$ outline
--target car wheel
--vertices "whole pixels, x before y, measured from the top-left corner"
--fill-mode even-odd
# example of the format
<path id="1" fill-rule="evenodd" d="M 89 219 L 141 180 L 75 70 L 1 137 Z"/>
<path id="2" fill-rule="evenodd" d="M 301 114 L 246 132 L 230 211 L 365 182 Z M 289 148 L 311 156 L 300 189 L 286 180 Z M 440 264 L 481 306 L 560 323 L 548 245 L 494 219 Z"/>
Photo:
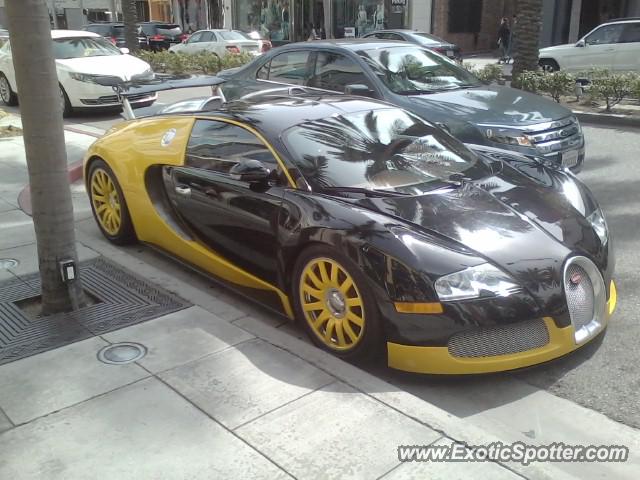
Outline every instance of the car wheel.
<path id="1" fill-rule="evenodd" d="M 69 117 L 73 111 L 73 109 L 66 93 L 61 85 L 59 85 L 60 104 L 62 109 L 63 117 Z"/>
<path id="2" fill-rule="evenodd" d="M 550 73 L 553 72 L 560 70 L 559 66 L 555 60 L 549 59 L 542 59 L 538 62 L 543 71 Z"/>
<path id="3" fill-rule="evenodd" d="M 9 106 L 13 106 L 17 105 L 18 99 L 16 93 L 12 91 L 11 87 L 8 80 L 4 74 L 0 72 L 0 97 L 5 104 Z"/>
<path id="4" fill-rule="evenodd" d="M 103 160 L 94 160 L 89 166 L 88 180 L 89 196 L 93 214 L 100 229 L 105 237 L 113 243 L 120 245 L 135 243 L 136 237 L 123 193 L 113 172 Z"/>
<path id="5" fill-rule="evenodd" d="M 297 260 L 294 275 L 294 306 L 297 318 L 303 320 L 307 332 L 314 343 L 325 350 L 343 358 L 352 359 L 360 359 L 371 358 L 382 351 L 383 341 L 379 315 L 372 293 L 365 277 L 356 264 L 347 257 L 326 246 L 311 246 L 303 252 Z"/>

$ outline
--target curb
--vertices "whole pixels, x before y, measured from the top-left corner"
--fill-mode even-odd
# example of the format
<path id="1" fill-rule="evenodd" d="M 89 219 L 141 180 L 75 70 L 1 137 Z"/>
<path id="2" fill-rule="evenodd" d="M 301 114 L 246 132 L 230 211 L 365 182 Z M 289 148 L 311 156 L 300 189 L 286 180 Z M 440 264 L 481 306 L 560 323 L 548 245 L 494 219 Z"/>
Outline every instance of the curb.
<path id="1" fill-rule="evenodd" d="M 640 128 L 640 118 L 634 118 L 626 115 L 616 114 L 595 113 L 579 111 L 580 110 L 574 110 L 573 112 L 579 120 L 579 122 L 597 125 L 608 126 L 619 126 Z"/>
<path id="2" fill-rule="evenodd" d="M 19 208 L 27 215 L 32 216 L 32 208 L 30 190 L 30 186 L 28 183 L 20 192 L 17 199 Z M 83 160 L 78 161 L 68 165 L 68 175 L 69 183 L 71 184 L 76 182 L 82 178 L 83 166 Z M 102 137 L 99 134 L 72 127 L 65 127 L 64 130 L 98 138 Z"/>

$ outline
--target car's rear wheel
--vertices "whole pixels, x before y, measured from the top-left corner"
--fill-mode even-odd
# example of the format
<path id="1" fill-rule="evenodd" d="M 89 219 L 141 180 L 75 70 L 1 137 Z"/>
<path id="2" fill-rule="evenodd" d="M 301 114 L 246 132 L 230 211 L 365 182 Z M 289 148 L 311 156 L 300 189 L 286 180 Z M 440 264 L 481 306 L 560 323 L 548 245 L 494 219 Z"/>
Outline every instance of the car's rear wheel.
<path id="1" fill-rule="evenodd" d="M 552 72 L 558 71 L 560 69 L 558 64 L 555 60 L 551 59 L 542 59 L 538 62 L 543 71 L 551 73 Z"/>
<path id="2" fill-rule="evenodd" d="M 18 98 L 16 93 L 12 91 L 11 87 L 8 80 L 4 74 L 0 72 L 0 97 L 5 104 L 9 106 L 15 106 L 18 102 Z"/>
<path id="3" fill-rule="evenodd" d="M 88 180 L 89 196 L 94 217 L 100 229 L 105 237 L 112 242 L 119 245 L 129 244 L 136 242 L 136 236 L 123 193 L 113 172 L 103 160 L 94 160 L 89 166 Z"/>
<path id="4" fill-rule="evenodd" d="M 294 272 L 294 304 L 297 317 L 303 320 L 306 329 L 312 341 L 318 346 L 343 358 L 356 359 L 369 358 L 382 351 L 382 332 L 378 310 L 373 299 L 373 295 L 365 277 L 356 264 L 347 257 L 334 250 L 324 246 L 318 245 L 307 248 L 298 258 Z"/>
<path id="5" fill-rule="evenodd" d="M 62 109 L 63 117 L 69 117 L 73 111 L 71 104 L 67 95 L 62 85 L 59 85 L 60 104 Z"/>

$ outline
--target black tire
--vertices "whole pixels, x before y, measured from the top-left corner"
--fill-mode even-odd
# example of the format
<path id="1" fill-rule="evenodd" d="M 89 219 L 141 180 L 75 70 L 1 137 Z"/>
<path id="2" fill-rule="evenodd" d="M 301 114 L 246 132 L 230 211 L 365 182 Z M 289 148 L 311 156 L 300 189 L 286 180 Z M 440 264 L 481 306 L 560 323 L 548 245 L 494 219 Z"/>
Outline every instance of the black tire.
<path id="1" fill-rule="evenodd" d="M 136 243 L 137 239 L 128 209 L 124 195 L 115 175 L 109 166 L 101 158 L 91 161 L 87 176 L 87 190 L 94 218 L 103 235 L 111 242 L 118 245 L 124 245 Z M 97 203 L 107 203 L 96 200 L 95 196 L 97 192 L 94 188 L 93 180 L 98 171 L 104 172 L 109 178 L 113 184 L 116 193 L 119 206 L 120 222 L 117 231 L 110 231 L 103 225 L 103 221 L 98 216 L 97 209 L 102 207 Z"/>
<path id="2" fill-rule="evenodd" d="M 554 72 L 559 70 L 560 68 L 558 64 L 555 60 L 551 59 L 543 59 L 539 60 L 539 66 L 546 72 Z"/>
<path id="3" fill-rule="evenodd" d="M 0 71 L 0 95 L 4 103 L 8 106 L 16 106 L 18 103 L 18 97 L 16 93 L 12 90 L 9 82 L 5 75 Z"/>
<path id="4" fill-rule="evenodd" d="M 384 354 L 383 330 L 380 315 L 371 289 L 365 276 L 354 262 L 346 256 L 334 249 L 323 245 L 314 245 L 305 249 L 298 258 L 294 267 L 292 291 L 293 302 L 296 318 L 303 323 L 309 337 L 315 345 L 339 357 L 350 360 L 370 360 Z M 303 278 L 303 274 L 313 262 L 325 260 L 336 262 L 342 271 L 350 276 L 355 286 L 350 292 L 361 300 L 361 305 L 353 308 L 348 307 L 349 313 L 358 312 L 363 320 L 362 329 L 353 323 L 347 322 L 344 315 L 341 319 L 331 318 L 336 322 L 341 321 L 340 329 L 344 338 L 349 337 L 344 323 L 348 323 L 349 329 L 358 335 L 358 339 L 348 348 L 338 349 L 338 341 L 337 326 L 332 330 L 337 340 L 328 343 L 323 340 L 311 324 L 312 319 L 304 312 L 302 304 L 301 285 Z M 320 325 L 320 333 L 323 325 L 325 334 L 329 324 L 323 321 Z M 324 301 L 325 306 L 321 313 L 329 309 L 329 301 Z M 305 302 L 320 303 L 310 299 Z M 317 310 L 309 315 L 317 315 Z M 347 297 L 342 300 L 351 299 Z M 319 315 L 314 318 L 319 319 Z"/>
<path id="5" fill-rule="evenodd" d="M 62 85 L 59 85 L 60 92 L 62 105 L 62 110 L 63 116 L 64 118 L 69 117 L 73 113 L 73 109 L 71 105 L 68 97 Z"/>

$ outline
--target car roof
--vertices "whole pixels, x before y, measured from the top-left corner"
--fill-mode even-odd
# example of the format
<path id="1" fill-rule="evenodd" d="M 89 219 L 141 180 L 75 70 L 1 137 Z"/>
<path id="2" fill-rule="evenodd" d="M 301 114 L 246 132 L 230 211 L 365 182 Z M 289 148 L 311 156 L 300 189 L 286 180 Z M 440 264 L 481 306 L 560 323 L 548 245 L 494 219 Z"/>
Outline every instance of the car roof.
<path id="1" fill-rule="evenodd" d="M 381 39 L 361 38 L 359 39 L 345 39 L 319 40 L 308 42 L 300 42 L 288 44 L 288 47 L 295 47 L 317 49 L 336 47 L 344 48 L 348 50 L 356 51 L 357 50 L 390 47 L 407 46 L 407 43 L 402 41 Z"/>
<path id="2" fill-rule="evenodd" d="M 101 37 L 99 34 L 92 32 L 81 30 L 51 30 L 51 35 L 52 39 L 66 38 L 87 37 Z"/>

